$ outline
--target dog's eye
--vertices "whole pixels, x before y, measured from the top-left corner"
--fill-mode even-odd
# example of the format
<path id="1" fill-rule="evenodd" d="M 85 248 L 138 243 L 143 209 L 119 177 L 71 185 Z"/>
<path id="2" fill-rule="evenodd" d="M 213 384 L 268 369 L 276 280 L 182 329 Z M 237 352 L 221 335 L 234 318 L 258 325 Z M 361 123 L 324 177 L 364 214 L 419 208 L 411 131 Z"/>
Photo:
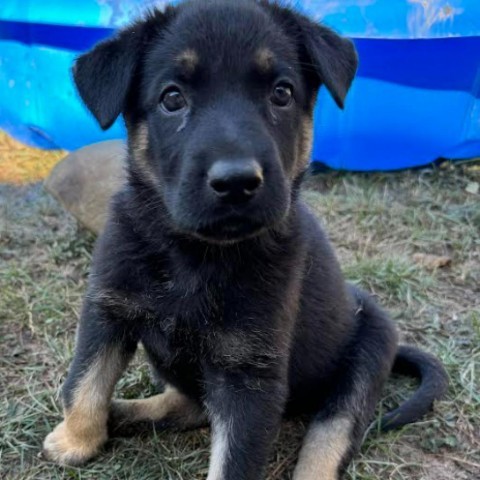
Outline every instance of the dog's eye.
<path id="1" fill-rule="evenodd" d="M 187 104 L 185 99 L 179 89 L 173 87 L 166 90 L 162 95 L 160 101 L 161 107 L 166 111 L 170 113 L 172 112 L 176 112 L 184 108 Z"/>
<path id="2" fill-rule="evenodd" d="M 278 83 L 274 88 L 271 97 L 271 102 L 278 106 L 284 107 L 289 105 L 292 99 L 293 95 L 293 87 L 286 83 Z"/>

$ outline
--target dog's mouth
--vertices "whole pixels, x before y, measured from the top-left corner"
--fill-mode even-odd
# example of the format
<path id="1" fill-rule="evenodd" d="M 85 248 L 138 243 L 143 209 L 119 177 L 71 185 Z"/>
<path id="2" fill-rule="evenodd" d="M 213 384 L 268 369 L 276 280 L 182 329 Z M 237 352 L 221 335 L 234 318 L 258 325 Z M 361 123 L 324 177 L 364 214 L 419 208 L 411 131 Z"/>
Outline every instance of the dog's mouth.
<path id="1" fill-rule="evenodd" d="M 267 228 L 265 223 L 245 216 L 235 215 L 221 220 L 198 226 L 193 233 L 194 236 L 208 242 L 215 243 L 223 243 L 225 244 L 234 243 L 251 238 L 260 234 Z"/>
<path id="2" fill-rule="evenodd" d="M 178 195 L 177 202 L 170 202 L 173 208 L 169 210 L 174 230 L 181 234 L 197 238 L 209 243 L 222 244 L 236 243 L 259 236 L 277 227 L 285 218 L 289 212 L 290 204 L 289 197 L 283 189 L 271 189 L 267 195 L 258 195 L 249 201 L 238 205 L 227 204 L 219 201 L 206 203 L 201 196 Z"/>

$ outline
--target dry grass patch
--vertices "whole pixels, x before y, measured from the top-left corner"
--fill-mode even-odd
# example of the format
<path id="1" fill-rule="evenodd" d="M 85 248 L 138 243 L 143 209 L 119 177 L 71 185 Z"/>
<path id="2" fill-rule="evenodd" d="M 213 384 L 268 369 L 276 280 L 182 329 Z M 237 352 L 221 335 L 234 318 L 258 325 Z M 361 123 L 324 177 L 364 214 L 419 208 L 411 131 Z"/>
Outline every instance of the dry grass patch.
<path id="1" fill-rule="evenodd" d="M 37 148 L 29 147 L 15 140 L 4 132 L 0 131 L 0 183 L 11 183 L 19 185 L 34 182 L 46 178 L 54 166 L 66 155 L 66 151 L 58 150 L 47 151 Z"/>

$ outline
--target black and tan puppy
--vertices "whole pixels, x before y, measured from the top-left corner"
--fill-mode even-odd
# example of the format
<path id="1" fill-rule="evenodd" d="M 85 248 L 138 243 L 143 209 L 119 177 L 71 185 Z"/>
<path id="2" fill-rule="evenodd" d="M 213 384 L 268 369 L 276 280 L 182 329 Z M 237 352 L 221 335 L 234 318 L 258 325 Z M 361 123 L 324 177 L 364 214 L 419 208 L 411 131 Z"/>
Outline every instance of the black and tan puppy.
<path id="1" fill-rule="evenodd" d="M 96 247 L 91 276 L 78 331 L 75 356 L 63 390 L 65 420 L 45 439 L 44 450 L 49 459 L 66 464 L 81 464 L 97 454 L 107 439 L 108 426 L 141 422 L 167 423 L 184 429 L 211 422 L 212 450 L 208 480 L 260 480 L 283 415 L 309 412 L 313 416 L 293 478 L 337 480 L 358 448 L 374 411 L 382 386 L 393 369 L 421 377 L 421 385 L 410 400 L 382 420 L 383 429 L 396 427 L 419 418 L 446 389 L 446 376 L 439 362 L 414 348 L 398 347 L 396 330 L 386 314 L 364 293 L 346 284 L 332 250 L 318 223 L 298 196 L 301 179 L 309 161 L 312 130 L 312 111 L 318 89 L 324 84 L 341 108 L 358 65 L 353 43 L 291 10 L 263 1 L 197 0 L 152 13 L 79 58 L 73 71 L 80 96 L 105 130 L 123 112 L 129 135 L 128 182 L 113 201 L 109 221 Z M 113 389 L 140 341 L 143 345 L 156 373 L 168 385 L 163 393 L 145 400 L 111 401 Z"/>

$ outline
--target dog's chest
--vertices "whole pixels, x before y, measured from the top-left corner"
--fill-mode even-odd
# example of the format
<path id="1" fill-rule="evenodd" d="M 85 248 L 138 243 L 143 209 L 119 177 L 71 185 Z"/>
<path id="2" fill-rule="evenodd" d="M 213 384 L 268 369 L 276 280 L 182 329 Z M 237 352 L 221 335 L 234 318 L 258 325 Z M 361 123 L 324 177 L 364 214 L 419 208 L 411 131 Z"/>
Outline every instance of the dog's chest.
<path id="1" fill-rule="evenodd" d="M 140 339 L 154 362 L 162 369 L 175 369 L 179 365 L 193 365 L 216 364 L 221 367 L 249 366 L 262 367 L 267 366 L 277 358 L 280 346 L 288 343 L 291 303 L 295 277 L 288 274 L 289 261 L 282 257 L 272 262 L 264 252 L 241 249 L 216 252 L 212 249 L 196 252 L 191 249 L 184 251 L 173 245 L 161 256 L 144 258 L 143 266 L 136 265 L 138 273 L 136 287 L 140 294 L 137 304 L 143 304 L 142 314 L 134 321 L 140 328 Z"/>
<path id="2" fill-rule="evenodd" d="M 278 354 L 276 342 L 272 339 L 272 332 L 275 328 L 269 322 L 268 318 L 278 306 L 266 303 L 263 294 L 255 295 L 244 282 L 239 282 L 234 278 L 227 278 L 220 273 L 215 277 L 192 276 L 188 278 L 171 276 L 159 289 L 156 298 L 155 313 L 145 320 L 142 330 L 142 342 L 149 354 L 161 368 L 175 368 L 179 365 L 189 365 L 216 364 L 221 367 L 246 366 L 266 367 Z"/>
<path id="3" fill-rule="evenodd" d="M 181 356 L 189 356 L 191 361 L 197 361 L 208 354 L 211 341 L 224 326 L 224 312 L 222 306 L 223 293 L 220 287 L 214 282 L 203 279 L 198 275 L 179 275 L 169 274 L 149 293 L 150 302 L 149 311 L 142 323 L 142 341 L 149 351 L 153 352 L 167 364 L 174 362 Z"/>

